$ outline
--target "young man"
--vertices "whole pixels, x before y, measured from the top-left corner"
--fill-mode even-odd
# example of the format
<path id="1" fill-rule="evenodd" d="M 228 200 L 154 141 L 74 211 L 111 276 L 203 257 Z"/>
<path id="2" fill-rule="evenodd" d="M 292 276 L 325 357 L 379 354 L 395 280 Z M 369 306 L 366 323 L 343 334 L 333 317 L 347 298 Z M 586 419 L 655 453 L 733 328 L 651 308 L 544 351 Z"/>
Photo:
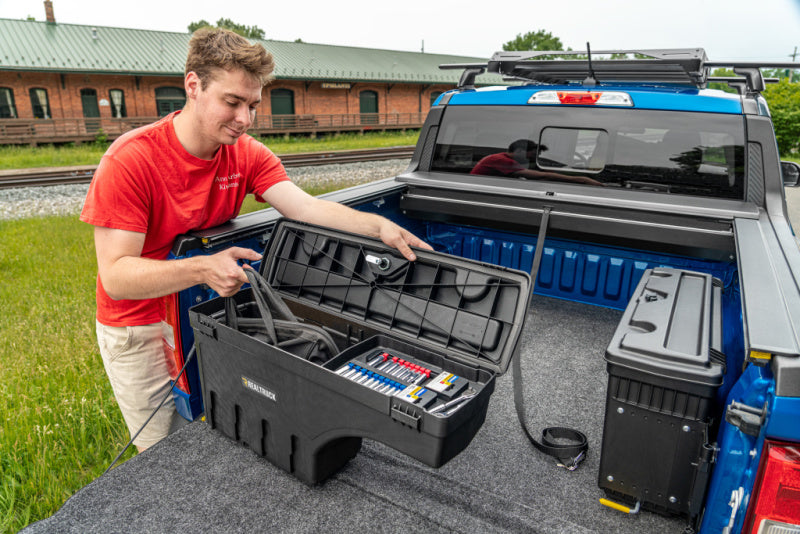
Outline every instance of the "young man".
<path id="1" fill-rule="evenodd" d="M 191 39 L 184 80 L 187 99 L 184 109 L 117 139 L 103 157 L 88 192 L 80 219 L 95 226 L 95 243 L 98 265 L 97 294 L 97 333 L 100 350 L 109 379 L 131 434 L 138 430 L 171 386 L 163 349 L 167 333 L 163 297 L 203 282 L 223 296 L 234 295 L 248 279 L 236 260 L 259 260 L 261 255 L 249 249 L 234 247 L 213 255 L 165 261 L 175 237 L 190 230 L 216 226 L 237 215 L 246 194 L 253 193 L 290 218 L 377 237 L 413 261 L 415 257 L 409 246 L 431 248 L 413 234 L 384 218 L 312 197 L 290 182 L 278 157 L 247 134 L 261 99 L 261 93 L 274 67 L 272 57 L 261 45 L 251 45 L 246 39 L 226 30 L 198 30 Z M 183 423 L 172 403 L 165 403 L 134 443 L 141 452 Z"/>

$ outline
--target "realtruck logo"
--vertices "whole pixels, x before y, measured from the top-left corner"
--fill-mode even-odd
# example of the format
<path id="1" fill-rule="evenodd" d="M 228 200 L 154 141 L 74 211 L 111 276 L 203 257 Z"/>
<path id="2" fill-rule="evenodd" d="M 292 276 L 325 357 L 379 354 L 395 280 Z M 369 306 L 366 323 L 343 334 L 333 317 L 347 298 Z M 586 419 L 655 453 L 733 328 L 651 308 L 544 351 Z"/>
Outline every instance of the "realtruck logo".
<path id="1" fill-rule="evenodd" d="M 246 388 L 259 394 L 275 402 L 277 402 L 276 394 L 274 392 L 260 384 L 257 383 L 250 379 L 246 377 L 242 376 L 241 379 L 243 384 Z"/>

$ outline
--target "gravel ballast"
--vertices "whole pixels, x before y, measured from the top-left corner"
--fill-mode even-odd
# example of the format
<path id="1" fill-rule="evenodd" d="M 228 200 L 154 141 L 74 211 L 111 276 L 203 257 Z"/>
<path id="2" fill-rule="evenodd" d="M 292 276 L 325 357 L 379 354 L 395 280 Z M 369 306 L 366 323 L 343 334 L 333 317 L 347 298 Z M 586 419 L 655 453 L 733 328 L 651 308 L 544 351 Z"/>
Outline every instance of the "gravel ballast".
<path id="1" fill-rule="evenodd" d="M 72 185 L 16 188 L 0 190 L 0 220 L 6 220 L 36 217 L 78 215 L 82 207 L 89 185 L 84 183 Z M 340 184 L 345 187 L 395 176 L 405 170 L 409 162 L 408 158 L 382 161 L 288 168 L 287 172 L 293 181 L 300 187 L 334 186 Z"/>

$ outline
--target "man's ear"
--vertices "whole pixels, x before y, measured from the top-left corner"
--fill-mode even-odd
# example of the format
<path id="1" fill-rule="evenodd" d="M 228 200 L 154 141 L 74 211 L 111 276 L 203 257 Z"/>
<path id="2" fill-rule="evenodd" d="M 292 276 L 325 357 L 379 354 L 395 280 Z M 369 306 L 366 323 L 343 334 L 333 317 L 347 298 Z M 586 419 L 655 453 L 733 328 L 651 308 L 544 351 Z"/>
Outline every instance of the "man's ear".
<path id="1" fill-rule="evenodd" d="M 196 98 L 197 95 L 201 88 L 201 80 L 194 71 L 190 71 L 190 72 L 186 74 L 184 81 L 185 90 L 187 98 Z"/>

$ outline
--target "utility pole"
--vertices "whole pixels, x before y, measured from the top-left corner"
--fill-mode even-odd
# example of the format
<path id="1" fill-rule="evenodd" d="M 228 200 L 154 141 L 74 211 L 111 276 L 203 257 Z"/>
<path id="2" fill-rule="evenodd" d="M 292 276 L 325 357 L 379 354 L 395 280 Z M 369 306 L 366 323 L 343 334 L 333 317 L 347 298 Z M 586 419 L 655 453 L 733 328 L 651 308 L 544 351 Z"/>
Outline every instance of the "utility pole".
<path id="1" fill-rule="evenodd" d="M 794 52 L 789 57 L 793 58 L 792 59 L 792 63 L 796 61 L 797 51 L 797 46 L 794 47 Z M 794 71 L 789 72 L 789 83 L 793 82 L 794 78 Z"/>
<path id="2" fill-rule="evenodd" d="M 421 43 L 421 53 L 424 53 L 424 38 Z M 796 48 L 795 51 L 796 53 Z"/>

